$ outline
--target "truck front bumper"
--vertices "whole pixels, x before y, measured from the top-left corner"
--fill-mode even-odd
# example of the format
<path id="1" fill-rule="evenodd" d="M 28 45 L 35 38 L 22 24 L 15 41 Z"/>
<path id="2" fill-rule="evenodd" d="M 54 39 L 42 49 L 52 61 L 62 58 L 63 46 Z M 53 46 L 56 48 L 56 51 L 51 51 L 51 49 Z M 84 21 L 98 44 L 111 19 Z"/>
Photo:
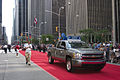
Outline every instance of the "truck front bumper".
<path id="1" fill-rule="evenodd" d="M 81 60 L 72 59 L 72 66 L 77 67 L 94 67 L 102 65 L 103 67 L 106 63 L 106 61 L 105 60 L 101 60 L 97 61 L 99 60 L 93 61 Z"/>

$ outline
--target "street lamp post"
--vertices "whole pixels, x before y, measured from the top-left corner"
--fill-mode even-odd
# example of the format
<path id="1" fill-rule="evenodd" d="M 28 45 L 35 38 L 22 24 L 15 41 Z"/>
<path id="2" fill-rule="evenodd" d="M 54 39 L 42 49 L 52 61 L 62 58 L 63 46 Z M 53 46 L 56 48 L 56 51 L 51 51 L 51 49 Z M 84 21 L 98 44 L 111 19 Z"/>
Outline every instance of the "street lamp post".
<path id="1" fill-rule="evenodd" d="M 58 16 L 58 21 L 59 33 L 59 41 L 60 39 L 60 11 L 65 8 L 63 6 L 59 8 L 59 13 L 54 12 L 52 11 L 46 10 L 44 11 L 52 13 Z M 71 5 L 71 3 L 69 2 L 66 4 Z M 65 4 L 64 6 L 66 6 Z"/>
<path id="2" fill-rule="evenodd" d="M 64 10 L 64 7 L 60 7 L 59 10 L 59 15 L 58 20 L 59 32 L 59 41 L 60 39 L 60 12 L 63 8 Z"/>
<path id="3" fill-rule="evenodd" d="M 113 29 L 112 27 L 113 31 L 112 29 L 113 40 L 113 44 L 115 47 L 116 39 L 116 34 L 115 23 L 116 25 L 115 20 L 115 0 L 112 0 L 112 23 Z"/>
<path id="4" fill-rule="evenodd" d="M 40 36 L 41 36 L 40 34 L 41 30 L 40 32 L 41 28 L 40 30 L 42 24 L 46 24 L 48 22 L 40 22 L 39 25 L 39 45 L 40 43 Z"/>
<path id="5" fill-rule="evenodd" d="M 39 27 L 35 27 L 31 26 L 32 29 L 31 30 L 33 29 L 34 28 L 38 30 L 39 34 L 38 35 L 30 33 L 32 34 L 30 35 L 38 36 L 39 40 L 39 45 L 40 43 L 40 38 L 41 34 L 40 36 L 41 30 L 40 32 L 41 26 L 42 24 L 46 24 L 48 22 L 40 22 L 39 25 Z M 32 32 L 33 31 L 31 31 L 31 32 Z"/>

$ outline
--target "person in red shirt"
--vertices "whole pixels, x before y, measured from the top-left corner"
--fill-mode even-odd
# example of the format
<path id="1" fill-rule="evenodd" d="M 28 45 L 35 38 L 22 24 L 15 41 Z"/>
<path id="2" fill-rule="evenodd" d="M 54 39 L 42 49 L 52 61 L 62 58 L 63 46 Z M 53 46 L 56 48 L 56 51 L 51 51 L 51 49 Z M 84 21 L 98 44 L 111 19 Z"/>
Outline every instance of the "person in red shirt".
<path id="1" fill-rule="evenodd" d="M 16 45 L 15 48 L 16 53 L 16 57 L 18 57 L 19 50 L 20 46 L 18 45 Z"/>

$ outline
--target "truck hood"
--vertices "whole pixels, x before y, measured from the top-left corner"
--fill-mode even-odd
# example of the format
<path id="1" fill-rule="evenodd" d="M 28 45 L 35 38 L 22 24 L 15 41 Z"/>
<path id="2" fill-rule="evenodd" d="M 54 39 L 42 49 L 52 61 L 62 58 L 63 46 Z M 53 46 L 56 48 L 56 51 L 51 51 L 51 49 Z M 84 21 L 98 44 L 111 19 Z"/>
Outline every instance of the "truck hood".
<path id="1" fill-rule="evenodd" d="M 103 51 L 95 50 L 97 49 L 87 48 L 71 48 L 71 51 L 84 54 L 99 54 L 103 53 Z"/>

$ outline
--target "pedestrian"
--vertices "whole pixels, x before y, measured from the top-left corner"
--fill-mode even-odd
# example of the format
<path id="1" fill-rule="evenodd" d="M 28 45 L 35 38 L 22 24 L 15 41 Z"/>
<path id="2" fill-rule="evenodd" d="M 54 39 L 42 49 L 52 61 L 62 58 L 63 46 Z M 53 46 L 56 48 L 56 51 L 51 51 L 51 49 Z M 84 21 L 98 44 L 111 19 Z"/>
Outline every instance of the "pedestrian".
<path id="1" fill-rule="evenodd" d="M 4 45 L 3 47 L 4 49 L 4 51 L 7 55 L 7 45 Z"/>
<path id="2" fill-rule="evenodd" d="M 109 47 L 110 46 L 106 45 L 106 61 L 109 61 Z"/>
<path id="3" fill-rule="evenodd" d="M 46 51 L 46 46 L 47 45 L 43 44 L 43 53 L 47 52 Z"/>
<path id="4" fill-rule="evenodd" d="M 9 52 L 11 52 L 11 45 L 9 43 L 8 48 Z"/>
<path id="5" fill-rule="evenodd" d="M 102 45 L 101 43 L 100 48 L 98 48 L 98 50 L 103 51 L 105 51 L 103 44 Z"/>
<path id="6" fill-rule="evenodd" d="M 40 53 L 41 52 L 41 48 L 40 43 L 37 47 L 37 49 Z"/>
<path id="7" fill-rule="evenodd" d="M 34 45 L 32 45 L 32 49 L 35 50 L 36 50 Z"/>
<path id="8" fill-rule="evenodd" d="M 31 52 L 32 46 L 28 40 L 28 43 L 23 46 L 26 48 L 25 53 L 26 64 L 31 65 L 30 62 L 31 56 Z"/>
<path id="9" fill-rule="evenodd" d="M 16 53 L 16 57 L 19 57 L 19 54 L 18 56 L 20 46 L 18 45 L 16 45 L 15 48 Z"/>

